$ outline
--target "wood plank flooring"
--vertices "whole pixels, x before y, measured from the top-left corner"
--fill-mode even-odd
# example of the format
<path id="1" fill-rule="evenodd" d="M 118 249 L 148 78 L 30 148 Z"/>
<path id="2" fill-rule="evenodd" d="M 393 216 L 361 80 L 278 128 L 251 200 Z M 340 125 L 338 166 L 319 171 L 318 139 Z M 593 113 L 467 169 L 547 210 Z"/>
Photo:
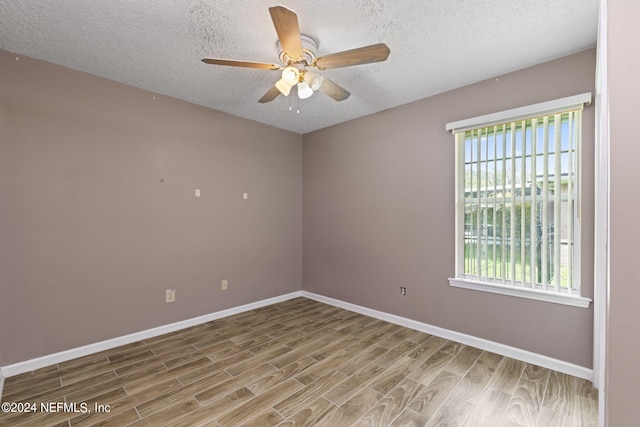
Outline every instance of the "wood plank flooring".
<path id="1" fill-rule="evenodd" d="M 2 402 L 36 403 L 38 410 L 32 413 L 0 413 L 0 425 L 5 426 L 284 426 L 404 426 L 597 426 L 597 393 L 590 382 L 304 298 L 297 298 L 284 302 L 59 364 L 6 379 Z M 76 404 L 76 413 L 63 406 L 55 412 L 40 411 L 40 402 Z M 95 404 L 102 405 L 103 411 L 95 411 Z M 84 403 L 92 413 L 83 413 Z"/>

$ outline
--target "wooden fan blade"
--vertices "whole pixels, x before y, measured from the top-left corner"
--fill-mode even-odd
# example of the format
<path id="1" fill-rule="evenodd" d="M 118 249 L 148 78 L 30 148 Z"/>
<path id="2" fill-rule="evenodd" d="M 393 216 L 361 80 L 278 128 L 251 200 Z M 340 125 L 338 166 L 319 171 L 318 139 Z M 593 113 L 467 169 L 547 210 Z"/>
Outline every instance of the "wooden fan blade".
<path id="1" fill-rule="evenodd" d="M 209 64 L 220 65 L 240 67 L 253 68 L 261 69 L 276 70 L 281 69 L 281 66 L 274 64 L 255 62 L 235 60 L 231 60 L 214 58 L 205 58 L 201 61 Z"/>
<path id="2" fill-rule="evenodd" d="M 281 92 L 279 91 L 277 87 L 273 86 L 270 90 L 266 92 L 263 96 L 258 102 L 261 103 L 266 103 L 270 102 L 276 98 Z"/>
<path id="3" fill-rule="evenodd" d="M 390 53 L 390 50 L 387 45 L 382 43 L 372 45 L 319 57 L 315 60 L 313 65 L 321 70 L 326 69 L 337 68 L 383 61 L 387 59 Z"/>
<path id="4" fill-rule="evenodd" d="M 298 21 L 296 13 L 282 6 L 269 7 L 269 11 L 282 48 L 289 58 L 294 59 L 303 59 L 303 52 Z"/>
<path id="5" fill-rule="evenodd" d="M 323 93 L 329 96 L 337 101 L 341 101 L 345 100 L 350 96 L 350 92 L 340 86 L 334 82 L 324 76 L 323 77 L 323 82 L 319 89 Z"/>

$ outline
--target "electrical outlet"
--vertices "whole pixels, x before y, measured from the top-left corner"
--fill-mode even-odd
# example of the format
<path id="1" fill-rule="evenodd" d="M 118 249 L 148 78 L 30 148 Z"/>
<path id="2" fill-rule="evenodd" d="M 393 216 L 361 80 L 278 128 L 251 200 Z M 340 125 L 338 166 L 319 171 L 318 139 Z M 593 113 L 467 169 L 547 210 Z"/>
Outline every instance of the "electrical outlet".
<path id="1" fill-rule="evenodd" d="M 402 296 L 406 296 L 407 292 L 406 287 L 402 286 L 400 288 L 400 292 Z"/>
<path id="2" fill-rule="evenodd" d="M 228 280 L 222 280 L 221 285 L 221 290 L 227 290 L 228 288 Z"/>
<path id="3" fill-rule="evenodd" d="M 176 302 L 175 301 L 175 289 L 167 289 L 166 292 L 166 303 Z"/>

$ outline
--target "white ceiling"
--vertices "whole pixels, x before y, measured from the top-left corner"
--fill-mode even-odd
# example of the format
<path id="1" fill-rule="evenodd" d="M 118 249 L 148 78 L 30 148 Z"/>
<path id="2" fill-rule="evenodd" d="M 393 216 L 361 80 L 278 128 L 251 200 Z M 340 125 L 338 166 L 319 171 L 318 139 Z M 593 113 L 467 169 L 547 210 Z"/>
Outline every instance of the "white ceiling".
<path id="1" fill-rule="evenodd" d="M 598 0 L 286 0 L 282 1 L 226 0 L 0 0 L 0 48 L 47 61 L 299 133 L 305 133 L 583 50 L 596 45 Z M 296 114 L 297 96 L 280 96 L 272 103 L 258 104 L 258 100 L 279 78 L 278 71 L 206 65 L 199 60 L 205 56 L 278 63 L 275 32 L 267 7 L 281 4 L 298 13 L 300 31 L 317 40 L 319 56 L 385 41 L 392 52 L 386 62 L 323 71 L 325 75 L 352 93 L 349 99 L 339 103 L 320 93 L 300 102 L 300 113 Z M 294 108 L 289 112 L 290 99 Z"/>

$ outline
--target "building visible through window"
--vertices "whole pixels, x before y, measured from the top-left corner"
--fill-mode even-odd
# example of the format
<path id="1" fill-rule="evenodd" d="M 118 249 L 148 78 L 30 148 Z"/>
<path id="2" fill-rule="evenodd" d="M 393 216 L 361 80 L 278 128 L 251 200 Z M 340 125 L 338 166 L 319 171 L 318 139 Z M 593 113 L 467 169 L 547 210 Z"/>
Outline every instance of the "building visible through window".
<path id="1" fill-rule="evenodd" d="M 582 103 L 551 111 L 486 123 L 479 122 L 459 129 L 454 128 L 465 121 L 448 125 L 456 136 L 457 233 L 456 252 L 456 277 L 450 280 L 454 286 L 466 281 L 465 287 L 490 287 L 490 291 L 507 288 L 580 297 L 580 256 L 579 252 L 580 232 L 579 202 L 580 192 L 580 156 L 582 117 Z"/>

